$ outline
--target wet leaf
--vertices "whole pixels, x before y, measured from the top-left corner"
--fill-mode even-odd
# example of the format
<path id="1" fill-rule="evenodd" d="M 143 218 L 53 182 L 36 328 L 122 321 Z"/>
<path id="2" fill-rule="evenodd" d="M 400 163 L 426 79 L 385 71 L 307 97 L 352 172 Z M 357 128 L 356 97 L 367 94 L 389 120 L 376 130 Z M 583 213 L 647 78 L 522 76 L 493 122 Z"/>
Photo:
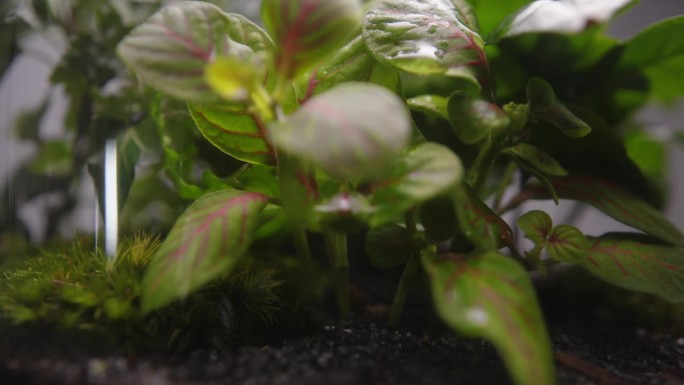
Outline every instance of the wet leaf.
<path id="1" fill-rule="evenodd" d="M 144 278 L 142 304 L 143 310 L 147 312 L 165 305 L 175 300 L 184 298 L 190 293 L 228 270 L 242 257 L 249 245 L 261 211 L 265 205 L 267 199 L 264 195 L 233 190 L 223 190 L 205 195 L 190 205 L 177 221 L 168 236 L 152 259 Z"/>
<path id="2" fill-rule="evenodd" d="M 423 264 L 430 277 L 431 285 L 437 311 L 443 320 L 456 331 L 467 336 L 485 338 L 496 347 L 507 367 L 515 383 L 519 385 L 550 385 L 555 383 L 554 370 L 550 342 L 533 288 L 527 273 L 520 265 L 510 258 L 495 252 L 491 252 L 471 258 L 461 257 L 454 254 L 435 256 L 428 252 L 423 257 Z"/>
<path id="3" fill-rule="evenodd" d="M 203 136 L 216 147 L 237 159 L 250 163 L 265 165 L 274 163 L 275 157 L 274 153 L 265 140 L 266 128 L 258 117 L 253 113 L 241 107 L 234 106 L 207 104 L 188 104 L 190 114 Z"/>
<path id="4" fill-rule="evenodd" d="M 361 3 L 357 0 L 263 0 L 262 5 L 262 17 L 264 23 L 276 42 L 275 63 L 276 69 L 285 79 L 290 79 L 310 69 L 327 56 L 346 43 L 359 28 L 361 21 Z"/>
<path id="5" fill-rule="evenodd" d="M 365 250 L 369 257 L 372 264 L 377 267 L 383 269 L 389 269 L 403 265 L 414 254 L 414 246 L 411 234 L 406 228 L 396 224 L 388 224 L 370 230 L 367 236 L 365 246 Z"/>
<path id="6" fill-rule="evenodd" d="M 486 101 L 458 92 L 451 95 L 448 100 L 447 110 L 452 129 L 458 138 L 466 144 L 475 144 L 493 133 L 497 132 L 504 129 L 510 124 L 510 120 L 508 116 L 502 109 L 495 105 Z"/>
<path id="7" fill-rule="evenodd" d="M 490 71 L 484 51 L 484 44 L 480 36 L 468 26 L 470 22 L 468 15 L 462 15 L 451 0 L 382 0 L 373 3 L 364 20 L 363 37 L 370 52 L 380 61 L 405 71 L 417 74 L 444 74 L 448 76 L 463 77 L 483 86 L 486 91 L 491 88 Z"/>
<path id="8" fill-rule="evenodd" d="M 653 243 L 643 239 L 625 234 L 609 234 L 598 238 L 588 237 L 587 248 L 581 252 L 562 252 L 549 250 L 554 259 L 578 265 L 600 278 L 614 285 L 630 290 L 654 294 L 676 303 L 684 303 L 684 248 L 680 246 L 671 246 Z"/>
<path id="9" fill-rule="evenodd" d="M 418 204 L 446 192 L 460 182 L 463 176 L 463 167 L 459 158 L 448 148 L 436 143 L 423 143 L 396 161 L 390 178 L 377 184 L 371 196 L 371 202 L 376 209 L 371 221 L 371 226 L 377 226 L 391 221 Z"/>
<path id="10" fill-rule="evenodd" d="M 408 144 L 412 130 L 410 116 L 404 102 L 397 96 L 383 87 L 373 84 L 349 82 L 313 97 L 283 123 L 272 123 L 269 127 L 272 139 L 276 146 L 300 160 L 320 168 L 333 178 L 343 181 L 353 178 L 373 178 L 383 174 L 398 155 L 402 153 Z"/>
<path id="11" fill-rule="evenodd" d="M 213 4 L 195 1 L 183 1 L 168 5 L 132 31 L 118 46 L 118 54 L 127 66 L 147 84 L 165 93 L 180 99 L 197 102 L 216 102 L 221 101 L 210 88 L 204 77 L 205 66 L 219 56 L 229 56 L 235 58 L 248 58 L 256 51 L 271 49 L 273 44 L 264 31 L 247 19 L 239 15 L 225 13 Z"/>

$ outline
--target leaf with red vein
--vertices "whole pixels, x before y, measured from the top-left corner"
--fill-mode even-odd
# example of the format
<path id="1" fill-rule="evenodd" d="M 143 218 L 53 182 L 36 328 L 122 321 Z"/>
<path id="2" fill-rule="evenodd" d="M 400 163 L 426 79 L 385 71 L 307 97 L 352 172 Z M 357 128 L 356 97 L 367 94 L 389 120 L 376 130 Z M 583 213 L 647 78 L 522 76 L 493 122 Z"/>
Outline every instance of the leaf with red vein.
<path id="1" fill-rule="evenodd" d="M 519 385 L 546 385 L 555 384 L 550 342 L 531 282 L 526 271 L 512 259 L 496 252 L 491 252 L 473 257 L 464 257 L 453 254 L 436 256 L 426 251 L 423 256 L 423 264 L 430 277 L 433 296 L 437 310 L 442 319 L 456 331 L 467 336 L 487 339 L 496 347 L 507 367 L 515 383 Z"/>
<path id="2" fill-rule="evenodd" d="M 460 159 L 448 148 L 440 144 L 427 142 L 419 145 L 404 156 L 396 160 L 392 172 L 387 182 L 382 183 L 374 189 L 370 200 L 376 210 L 371 219 L 371 226 L 375 227 L 383 224 L 390 223 L 398 217 L 402 217 L 407 210 L 448 191 L 461 181 L 463 174 L 463 167 Z"/>
<path id="3" fill-rule="evenodd" d="M 630 290 L 654 294 L 676 303 L 684 303 L 684 247 L 658 244 L 633 234 L 610 234 L 596 238 L 587 236 L 588 242 L 587 249 L 582 252 L 553 252 L 549 250 L 554 259 L 578 265 L 600 278 L 614 285 Z"/>
<path id="4" fill-rule="evenodd" d="M 562 199 L 567 199 L 580 201 L 590 204 L 618 221 L 642 231 L 658 239 L 674 245 L 684 245 L 684 236 L 678 228 L 666 219 L 664 215 L 638 198 L 614 184 L 610 182 L 590 177 L 568 176 L 551 178 L 551 182 L 558 195 Z M 526 190 L 509 208 L 529 199 L 549 199 L 549 194 L 546 187 L 535 185 Z"/>
<path id="5" fill-rule="evenodd" d="M 216 102 L 220 100 L 209 87 L 204 78 L 204 67 L 217 56 L 230 56 L 238 58 L 252 55 L 253 52 L 272 49 L 273 43 L 263 30 L 247 19 L 239 15 L 225 13 L 213 4 L 196 1 L 185 1 L 171 4 L 163 8 L 144 23 L 133 30 L 119 45 L 117 49 L 119 55 L 129 68 L 147 84 L 163 92 L 180 99 L 197 102 Z"/>
<path id="6" fill-rule="evenodd" d="M 357 0 L 263 0 L 262 5 L 262 18 L 267 28 L 277 43 L 275 63 L 277 72 L 286 79 L 291 79 L 310 69 L 327 56 L 346 43 L 357 30 L 360 23 L 361 13 L 361 3 Z"/>
<path id="7" fill-rule="evenodd" d="M 233 190 L 224 190 L 208 194 L 195 201 L 179 218 L 152 260 L 143 280 L 142 309 L 147 312 L 163 306 L 177 299 L 181 299 L 216 277 L 228 271 L 233 265 L 247 250 L 260 213 L 268 200 L 264 195 Z"/>
<path id="8" fill-rule="evenodd" d="M 198 128 L 206 139 L 222 151 L 240 160 L 250 163 L 265 165 L 273 164 L 275 160 L 275 153 L 266 140 L 266 128 L 259 118 L 255 115 L 238 106 L 215 105 L 209 104 L 188 104 L 189 111 Z"/>
<path id="9" fill-rule="evenodd" d="M 455 190 L 454 205 L 461 229 L 466 237 L 477 247 L 481 250 L 492 251 L 513 243 L 513 233 L 509 225 L 500 216 L 495 213 L 466 185 L 462 185 Z"/>
<path id="10" fill-rule="evenodd" d="M 482 38 L 464 23 L 468 15 L 461 15 L 451 0 L 383 0 L 374 2 L 364 20 L 363 37 L 370 52 L 380 61 L 408 72 L 419 74 L 444 74 L 448 76 L 462 77 L 482 86 L 486 98 L 491 96 L 491 78 L 489 65 L 484 50 L 484 44 Z"/>
<path id="11" fill-rule="evenodd" d="M 334 178 L 345 181 L 351 178 L 371 178 L 384 173 L 398 155 L 404 151 L 409 142 L 412 129 L 410 115 L 403 101 L 395 94 L 383 87 L 369 83 L 347 82 L 312 98 L 283 122 L 274 122 L 269 125 L 270 136 L 276 146 L 304 163 L 317 166 Z"/>

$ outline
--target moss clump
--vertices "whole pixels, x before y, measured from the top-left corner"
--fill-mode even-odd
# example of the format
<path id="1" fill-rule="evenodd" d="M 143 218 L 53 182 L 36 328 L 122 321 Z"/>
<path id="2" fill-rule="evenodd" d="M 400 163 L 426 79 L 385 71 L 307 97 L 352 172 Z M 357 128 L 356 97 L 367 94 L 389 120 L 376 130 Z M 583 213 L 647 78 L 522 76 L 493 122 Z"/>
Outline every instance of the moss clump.
<path id="1" fill-rule="evenodd" d="M 268 329 L 277 322 L 284 309 L 285 288 L 276 276 L 282 275 L 283 264 L 275 264 L 264 258 L 247 258 L 230 273 L 183 300 L 150 314 L 143 314 L 140 309 L 141 282 L 145 269 L 160 243 L 157 237 L 140 234 L 122 240 L 116 260 L 110 260 L 86 238 L 77 239 L 66 246 L 46 248 L 37 255 L 21 258 L 0 268 L 0 319 L 6 327 L 75 336 L 82 342 L 92 341 L 100 344 L 107 342 L 135 350 L 155 348 L 181 352 L 199 345 L 221 347 L 231 344 L 249 342 L 263 337 Z"/>

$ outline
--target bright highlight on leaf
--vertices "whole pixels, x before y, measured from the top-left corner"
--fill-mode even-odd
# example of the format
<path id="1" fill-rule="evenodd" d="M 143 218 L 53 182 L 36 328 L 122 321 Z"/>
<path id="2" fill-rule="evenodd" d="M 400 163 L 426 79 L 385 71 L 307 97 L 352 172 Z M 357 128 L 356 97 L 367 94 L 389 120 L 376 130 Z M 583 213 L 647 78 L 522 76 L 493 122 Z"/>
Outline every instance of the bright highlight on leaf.
<path id="1" fill-rule="evenodd" d="M 291 79 L 313 67 L 330 54 L 345 44 L 360 27 L 362 8 L 359 0 L 263 0 L 261 14 L 265 25 L 277 44 L 275 62 L 276 71 L 285 79 Z"/>
<path id="2" fill-rule="evenodd" d="M 373 3 L 364 20 L 363 37 L 371 53 L 380 61 L 405 71 L 417 74 L 443 74 L 450 76 L 466 78 L 488 90 L 490 86 L 490 70 L 484 51 L 484 43 L 478 34 L 469 27 L 468 17 L 460 12 L 451 0 L 381 0 Z"/>
<path id="3" fill-rule="evenodd" d="M 348 82 L 313 97 L 283 123 L 272 123 L 269 127 L 272 139 L 275 145 L 303 162 L 319 167 L 333 178 L 342 181 L 353 179 L 376 178 L 384 173 L 397 156 L 403 152 L 408 144 L 412 130 L 409 112 L 404 103 L 399 97 L 381 86 L 364 83 Z"/>
<path id="4" fill-rule="evenodd" d="M 172 301 L 186 297 L 189 293 L 229 270 L 233 265 L 246 251 L 250 243 L 253 232 L 258 222 L 258 217 L 267 200 L 266 196 L 256 193 L 249 193 L 233 190 L 224 190 L 205 195 L 190 205 L 177 221 L 166 239 L 153 257 L 143 280 L 142 309 L 147 312 L 166 305 Z"/>
<path id="5" fill-rule="evenodd" d="M 423 256 L 423 264 L 429 275 L 436 308 L 442 319 L 455 330 L 467 336 L 485 338 L 496 347 L 507 367 L 515 383 L 519 385 L 551 385 L 555 383 L 553 364 L 549 339 L 534 291 L 527 273 L 519 264 L 509 257 L 493 252 L 475 256 L 471 258 L 450 254 L 436 256 L 427 251 Z"/>
<path id="6" fill-rule="evenodd" d="M 606 23 L 619 11 L 634 0 L 537 0 L 526 6 L 500 24 L 487 41 L 491 43 L 495 43 L 502 38 L 528 33 L 540 33 L 544 32 L 563 33 L 578 33 L 593 25 Z"/>

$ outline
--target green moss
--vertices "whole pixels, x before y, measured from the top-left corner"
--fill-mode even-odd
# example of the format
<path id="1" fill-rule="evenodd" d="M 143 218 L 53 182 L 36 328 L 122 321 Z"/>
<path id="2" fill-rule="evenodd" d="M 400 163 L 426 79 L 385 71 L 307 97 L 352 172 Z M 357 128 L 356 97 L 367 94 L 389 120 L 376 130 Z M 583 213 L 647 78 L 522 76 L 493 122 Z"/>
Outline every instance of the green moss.
<path id="1" fill-rule="evenodd" d="M 160 243 L 157 237 L 141 234 L 123 239 L 116 259 L 112 262 L 87 238 L 80 238 L 67 245 L 53 245 L 37 254 L 7 263 L 0 269 L 0 318 L 6 327 L 60 334 L 100 343 L 113 343 L 133 350 L 155 348 L 181 352 L 196 346 L 220 346 L 255 341 L 263 337 L 278 321 L 288 304 L 286 288 L 277 276 L 285 275 L 286 264 L 272 262 L 281 258 L 247 258 L 234 269 L 232 273 L 217 280 L 191 296 L 149 315 L 143 315 L 140 309 L 141 280 L 146 267 Z"/>

